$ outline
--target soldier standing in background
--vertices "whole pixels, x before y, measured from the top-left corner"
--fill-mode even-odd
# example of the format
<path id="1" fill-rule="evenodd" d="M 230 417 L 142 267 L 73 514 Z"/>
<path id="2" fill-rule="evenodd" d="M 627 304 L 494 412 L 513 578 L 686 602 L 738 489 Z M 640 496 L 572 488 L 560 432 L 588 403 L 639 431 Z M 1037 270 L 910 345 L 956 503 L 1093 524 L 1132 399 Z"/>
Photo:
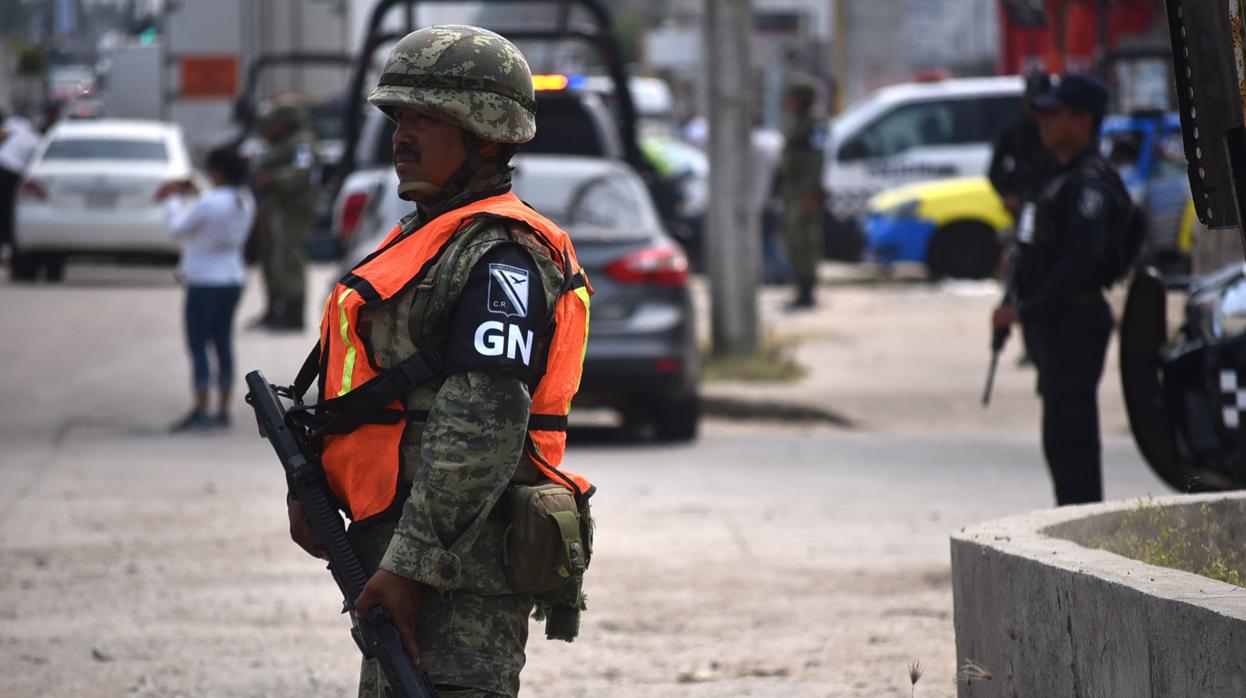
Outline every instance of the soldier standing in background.
<path id="1" fill-rule="evenodd" d="M 1026 75 L 1022 114 L 996 139 L 989 171 L 989 180 L 1016 221 L 1020 215 L 1024 202 L 1033 200 L 1040 187 L 1059 168 L 1055 156 L 1044 146 L 1039 132 L 1038 117 L 1033 101 L 1051 91 L 1051 78 L 1046 72 L 1034 71 Z"/>
<path id="2" fill-rule="evenodd" d="M 315 219 L 314 206 L 316 193 L 313 184 L 315 153 L 313 136 L 302 128 L 302 116 L 298 107 L 291 104 L 277 104 L 261 118 L 260 129 L 267 146 L 259 157 L 254 180 L 258 206 L 257 221 L 258 252 L 267 298 L 265 314 L 254 324 L 271 329 L 300 331 L 303 327 L 306 291 L 307 243 Z"/>
<path id="3" fill-rule="evenodd" d="M 1021 258 L 1033 241 L 1034 225 L 1034 204 L 1041 186 L 1060 168 L 1055 156 L 1044 144 L 1039 131 L 1038 114 L 1034 106 L 1034 100 L 1048 94 L 1052 87 L 1050 75 L 1040 69 L 1027 73 L 1021 115 L 996 139 L 988 174 L 989 180 L 1003 201 L 1014 222 L 1012 235 L 1006 246 L 1004 269 L 1006 289 L 1015 290 L 1016 281 L 1015 276 Z M 1023 335 L 1025 350 L 1019 361 L 1020 365 L 1029 364 L 1033 353 Z"/>
<path id="4" fill-rule="evenodd" d="M 815 305 L 814 289 L 817 282 L 817 267 L 823 256 L 823 191 L 821 183 L 824 153 L 827 137 L 825 125 L 814 109 L 818 87 L 812 79 L 801 76 L 790 81 L 784 93 L 784 107 L 790 119 L 776 173 L 778 194 L 783 204 L 783 238 L 794 275 L 796 295 L 787 307 L 791 309 L 810 308 Z"/>
<path id="5" fill-rule="evenodd" d="M 997 331 L 1020 320 L 1037 369 L 1042 402 L 1042 443 L 1059 505 L 1102 501 L 1101 450 L 1097 394 L 1113 319 L 1102 290 L 1112 283 L 1109 261 L 1116 255 L 1111 246 L 1121 241 L 1113 232 L 1124 225 L 1132 210 L 1129 195 L 1116 172 L 1098 150 L 1098 131 L 1108 103 L 1108 90 L 1094 77 L 1069 73 L 1050 94 L 1035 98 L 1042 140 L 1058 160 L 1059 168 L 1037 194 L 1034 239 L 1020 262 L 1017 303 L 1006 302 L 994 311 L 992 323 Z"/>

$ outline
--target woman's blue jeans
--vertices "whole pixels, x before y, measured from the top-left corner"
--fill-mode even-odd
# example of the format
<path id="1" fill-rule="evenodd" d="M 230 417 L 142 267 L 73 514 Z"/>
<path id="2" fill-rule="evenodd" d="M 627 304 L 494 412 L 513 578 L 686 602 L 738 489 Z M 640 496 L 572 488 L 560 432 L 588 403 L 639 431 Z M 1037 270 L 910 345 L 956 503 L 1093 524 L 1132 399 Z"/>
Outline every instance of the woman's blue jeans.
<path id="1" fill-rule="evenodd" d="M 208 346 L 212 346 L 216 357 L 217 367 L 216 384 L 224 391 L 232 385 L 234 368 L 233 364 L 232 335 L 234 317 L 241 296 L 242 286 L 192 286 L 187 287 L 185 306 L 185 323 L 188 347 L 192 361 L 194 390 L 199 393 L 206 392 L 211 382 L 211 375 L 208 356 Z"/>

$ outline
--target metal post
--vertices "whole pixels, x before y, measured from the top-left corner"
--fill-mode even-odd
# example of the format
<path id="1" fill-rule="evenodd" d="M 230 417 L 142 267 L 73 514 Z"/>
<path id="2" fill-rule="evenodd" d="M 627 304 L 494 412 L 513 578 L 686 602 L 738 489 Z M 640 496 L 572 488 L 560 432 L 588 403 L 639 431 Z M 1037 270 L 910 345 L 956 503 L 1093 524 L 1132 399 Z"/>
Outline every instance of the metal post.
<path id="1" fill-rule="evenodd" d="M 832 39 L 832 74 L 833 96 L 831 103 L 832 114 L 838 114 L 846 106 L 848 71 L 847 30 L 848 12 L 845 0 L 834 0 Z"/>
<path id="2" fill-rule="evenodd" d="M 708 98 L 710 181 L 710 204 L 704 237 L 711 292 L 711 320 L 713 351 L 720 355 L 740 355 L 754 352 L 758 346 L 757 287 L 761 254 L 757 213 L 751 193 L 751 166 L 750 109 L 755 101 L 752 89 L 750 49 L 751 4 L 749 0 L 706 0 L 703 4 L 703 70 L 709 90 Z"/>
<path id="3" fill-rule="evenodd" d="M 1098 20 L 1098 33 L 1097 72 L 1099 76 L 1105 83 L 1109 80 L 1107 55 L 1110 51 L 1110 0 L 1098 0 L 1097 10 Z"/>

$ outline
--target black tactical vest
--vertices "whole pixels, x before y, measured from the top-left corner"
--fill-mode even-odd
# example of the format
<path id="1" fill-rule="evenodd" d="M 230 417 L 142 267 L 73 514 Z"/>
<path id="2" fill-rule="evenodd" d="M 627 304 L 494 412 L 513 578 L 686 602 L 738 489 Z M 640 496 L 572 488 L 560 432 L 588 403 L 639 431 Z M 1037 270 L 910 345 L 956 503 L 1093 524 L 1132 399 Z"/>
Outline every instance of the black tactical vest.
<path id="1" fill-rule="evenodd" d="M 1105 243 L 1105 252 L 1110 253 L 1113 246 L 1119 245 L 1118 229 L 1124 225 L 1132 210 L 1132 201 L 1126 187 L 1113 167 L 1098 151 L 1086 152 L 1073 166 L 1059 170 L 1040 188 L 1037 196 L 1033 238 L 1022 254 L 1018 283 L 1019 296 L 1023 299 L 1036 290 L 1057 265 L 1061 244 L 1061 232 L 1057 226 L 1068 207 L 1076 206 L 1082 183 L 1092 181 L 1105 182 L 1111 198 L 1112 218 Z M 1094 292 L 1111 284 L 1109 279 L 1101 279 L 1094 286 L 1079 290 Z"/>

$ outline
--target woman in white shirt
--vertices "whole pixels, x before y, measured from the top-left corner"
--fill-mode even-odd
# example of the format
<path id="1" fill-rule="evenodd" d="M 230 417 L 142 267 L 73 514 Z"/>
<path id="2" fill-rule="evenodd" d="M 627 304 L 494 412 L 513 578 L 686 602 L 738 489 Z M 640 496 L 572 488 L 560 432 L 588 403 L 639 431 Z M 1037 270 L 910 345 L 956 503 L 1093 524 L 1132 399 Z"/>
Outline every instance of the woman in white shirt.
<path id="1" fill-rule="evenodd" d="M 243 249 L 255 216 L 255 204 L 246 182 L 248 175 L 246 162 L 233 148 L 221 147 L 209 152 L 205 166 L 214 187 L 200 194 L 192 182 L 177 182 L 167 187 L 166 209 L 169 233 L 183 244 L 178 274 L 186 287 L 184 314 L 188 348 L 192 359 L 194 402 L 189 414 L 173 426 L 173 431 L 193 431 L 227 426 L 231 387 L 234 377 L 232 335 L 235 314 L 241 294 L 245 273 Z M 220 391 L 216 414 L 208 414 L 208 391 L 214 381 Z M 215 354 L 217 372 L 213 382 L 208 359 L 209 345 Z"/>
<path id="2" fill-rule="evenodd" d="M 38 145 L 39 138 L 37 133 L 25 118 L 16 115 L 5 118 L 4 112 L 0 111 L 0 248 L 13 244 L 13 219 L 15 208 L 15 198 L 25 169 Z"/>

